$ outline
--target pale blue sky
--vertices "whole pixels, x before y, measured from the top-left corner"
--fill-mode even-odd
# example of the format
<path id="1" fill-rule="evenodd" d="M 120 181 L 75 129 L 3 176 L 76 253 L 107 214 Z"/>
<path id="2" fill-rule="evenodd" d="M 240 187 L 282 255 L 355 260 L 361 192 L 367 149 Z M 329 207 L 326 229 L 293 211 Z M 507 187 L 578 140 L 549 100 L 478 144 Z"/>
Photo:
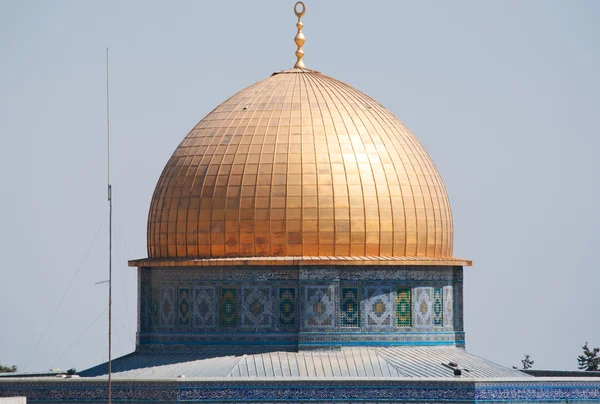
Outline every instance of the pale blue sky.
<path id="1" fill-rule="evenodd" d="M 465 317 L 468 351 L 505 365 L 519 365 L 524 353 L 532 354 L 536 368 L 574 369 L 582 343 L 600 346 L 600 277 L 595 250 L 600 243 L 599 134 L 597 121 L 600 114 L 600 2 L 592 0 L 400 1 L 305 1 L 306 65 L 355 86 L 393 111 L 422 141 L 443 176 L 451 200 L 455 229 L 455 256 L 472 259 L 475 266 L 465 269 Z M 203 116 L 235 92 L 295 63 L 293 1 L 0 1 L 0 210 L 3 214 L 0 248 L 3 263 L 0 272 L 0 362 L 36 371 L 52 367 L 85 369 L 106 359 L 106 286 L 93 284 L 107 278 L 107 229 L 104 47 L 110 47 L 115 223 L 115 357 L 133 351 L 136 325 L 136 270 L 126 266 L 127 260 L 146 256 L 145 230 L 149 202 L 159 174 L 178 143 Z M 34 356 L 29 357 L 98 230 L 104 225 Z"/>

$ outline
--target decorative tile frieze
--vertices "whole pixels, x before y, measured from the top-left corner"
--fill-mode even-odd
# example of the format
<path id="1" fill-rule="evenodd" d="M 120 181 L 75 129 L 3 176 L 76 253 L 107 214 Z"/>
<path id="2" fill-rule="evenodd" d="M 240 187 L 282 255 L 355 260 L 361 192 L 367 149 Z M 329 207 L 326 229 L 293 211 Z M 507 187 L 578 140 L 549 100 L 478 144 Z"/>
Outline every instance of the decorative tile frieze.
<path id="1" fill-rule="evenodd" d="M 393 288 L 391 286 L 383 285 L 369 285 L 364 287 L 363 311 L 365 315 L 365 326 L 378 328 L 385 327 L 389 327 L 394 325 L 395 313 L 395 300 Z"/>
<path id="2" fill-rule="evenodd" d="M 237 327 L 238 316 L 237 297 L 237 287 L 221 287 L 219 291 L 219 319 L 221 327 Z"/>
<path id="3" fill-rule="evenodd" d="M 175 296 L 175 292 L 173 287 L 162 287 L 159 289 L 160 297 L 160 310 L 159 314 L 160 322 L 160 326 L 173 326 L 175 323 L 175 315 L 176 311 Z"/>
<path id="4" fill-rule="evenodd" d="M 429 287 L 418 287 L 414 288 L 413 311 L 413 325 L 418 327 L 421 326 L 431 326 L 433 322 L 433 315 L 432 311 L 433 301 L 433 288 Z"/>
<path id="5" fill-rule="evenodd" d="M 308 285 L 304 287 L 305 295 L 305 326 L 318 328 L 325 327 L 334 327 L 335 302 L 334 299 L 334 291 L 333 286 L 314 286 Z"/>
<path id="6" fill-rule="evenodd" d="M 433 293 L 433 326 L 443 326 L 443 297 L 442 288 L 434 288 Z"/>
<path id="7" fill-rule="evenodd" d="M 148 282 L 141 282 L 140 285 L 139 308 L 139 323 L 141 328 L 145 329 L 150 327 L 152 323 L 152 288 Z"/>
<path id="8" fill-rule="evenodd" d="M 242 289 L 241 316 L 241 327 L 246 328 L 252 328 L 271 327 L 273 314 L 272 308 L 271 291 L 271 286 L 243 286 Z"/>
<path id="9" fill-rule="evenodd" d="M 152 325 L 156 327 L 159 323 L 159 292 L 158 288 L 152 288 L 151 307 L 152 321 Z"/>
<path id="10" fill-rule="evenodd" d="M 431 281 L 449 283 L 454 279 L 453 267 L 417 266 L 382 267 L 364 266 L 334 266 L 328 267 L 324 266 L 314 267 L 316 266 L 301 267 L 299 274 L 301 280 L 326 280 L 337 279 L 351 281 L 383 281 L 387 280 L 394 281 L 401 279 L 408 282 L 413 281 L 422 283 Z"/>
<path id="11" fill-rule="evenodd" d="M 443 326 L 447 328 L 453 327 L 453 307 L 454 303 L 453 298 L 453 290 L 452 286 L 443 286 L 443 304 L 444 308 L 443 321 Z"/>
<path id="12" fill-rule="evenodd" d="M 296 297 L 297 293 L 296 288 L 279 288 L 278 311 L 278 326 L 284 328 L 296 328 L 298 320 L 297 304 Z"/>
<path id="13" fill-rule="evenodd" d="M 238 282 L 276 281 L 295 280 L 299 278 L 299 272 L 298 268 L 289 266 L 275 267 L 227 267 L 208 267 L 196 268 L 174 267 L 163 267 L 151 269 L 153 281 L 187 283 L 191 281 L 198 282 L 198 281 L 205 282 L 218 281 L 226 284 Z"/>
<path id="14" fill-rule="evenodd" d="M 191 322 L 190 291 L 191 290 L 187 287 L 183 288 L 178 288 L 178 324 L 182 326 L 189 326 Z"/>
<path id="15" fill-rule="evenodd" d="M 152 403 L 194 402 L 227 403 L 256 402 L 269 403 L 279 402 L 362 403 L 381 403 L 385 402 L 426 403 L 441 402 L 470 403 L 485 402 L 524 403 L 577 402 L 600 403 L 600 382 L 563 380 L 541 381 L 532 378 L 528 380 L 500 380 L 490 381 L 448 380 L 438 381 L 416 380 L 379 380 L 375 378 L 358 380 L 346 380 L 335 378 L 331 380 L 281 380 L 259 381 L 247 380 L 213 381 L 206 380 L 188 381 L 169 379 L 152 381 L 146 380 L 114 380 L 112 385 L 113 403 L 147 402 Z M 100 379 L 25 381 L 0 381 L 0 397 L 27 397 L 27 401 L 33 403 L 92 403 L 107 402 L 107 381 Z"/>
<path id="16" fill-rule="evenodd" d="M 329 332 L 344 331 L 348 334 L 338 340 L 322 335 L 312 335 L 309 344 L 338 345 L 366 343 L 418 344 L 420 340 L 430 345 L 436 341 L 445 344 L 454 341 L 458 346 L 465 340 L 454 336 L 458 293 L 455 288 L 462 285 L 454 280 L 423 280 L 425 272 L 436 273 L 436 268 L 414 270 L 421 273 L 405 279 L 346 280 L 347 274 L 358 272 L 353 268 L 312 268 L 315 278 L 330 277 L 322 280 L 305 279 L 308 269 L 299 269 L 296 274 L 304 279 L 267 280 L 257 268 L 253 270 L 256 279 L 231 281 L 229 276 L 218 280 L 220 269 L 203 268 L 186 271 L 185 277 L 179 274 L 176 281 L 168 277 L 163 268 L 161 277 L 148 270 L 140 282 L 140 300 L 146 292 L 150 305 L 140 304 L 140 344 L 187 343 L 213 345 L 225 340 L 217 335 L 232 333 L 228 341 L 243 340 L 250 345 L 264 340 L 258 333 L 270 331 L 291 334 L 281 340 L 284 346 L 294 340 L 305 341 L 305 337 L 298 338 L 297 332 Z M 421 336 L 413 340 L 399 335 L 396 339 L 382 334 L 396 332 L 432 333 L 432 340 L 425 341 Z M 391 271 L 387 269 L 368 269 L 372 275 Z M 454 270 L 440 269 L 439 274 L 461 274 Z M 436 332 L 443 326 L 448 335 L 442 336 Z M 264 268 L 265 273 L 273 268 Z M 365 332 L 374 333 L 370 337 Z M 167 336 L 173 332 L 173 338 Z"/>
<path id="17" fill-rule="evenodd" d="M 360 327 L 360 304 L 359 287 L 354 287 L 350 288 L 341 288 L 340 313 L 340 327 Z"/>
<path id="18" fill-rule="evenodd" d="M 411 289 L 406 287 L 401 287 L 396 289 L 396 325 L 399 327 L 412 327 L 412 317 L 411 294 Z"/>
<path id="19" fill-rule="evenodd" d="M 192 308 L 193 306 L 193 325 L 198 328 L 213 327 L 216 325 L 217 309 L 217 294 L 215 286 L 199 286 L 192 289 L 193 293 Z"/>

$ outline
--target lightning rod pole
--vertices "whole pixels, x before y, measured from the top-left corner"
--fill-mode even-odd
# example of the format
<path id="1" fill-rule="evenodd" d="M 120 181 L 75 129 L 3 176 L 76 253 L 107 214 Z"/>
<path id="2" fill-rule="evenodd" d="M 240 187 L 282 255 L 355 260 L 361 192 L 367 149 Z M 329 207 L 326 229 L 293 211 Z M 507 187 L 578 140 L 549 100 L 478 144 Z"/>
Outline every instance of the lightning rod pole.
<path id="1" fill-rule="evenodd" d="M 108 162 L 107 166 L 108 182 L 109 221 L 109 283 L 108 287 L 109 291 L 108 312 L 109 321 L 108 328 L 108 403 L 111 404 L 112 400 L 112 190 L 110 182 L 110 118 L 109 95 L 109 59 L 108 46 L 106 49 L 106 108 L 107 116 L 107 157 Z"/>

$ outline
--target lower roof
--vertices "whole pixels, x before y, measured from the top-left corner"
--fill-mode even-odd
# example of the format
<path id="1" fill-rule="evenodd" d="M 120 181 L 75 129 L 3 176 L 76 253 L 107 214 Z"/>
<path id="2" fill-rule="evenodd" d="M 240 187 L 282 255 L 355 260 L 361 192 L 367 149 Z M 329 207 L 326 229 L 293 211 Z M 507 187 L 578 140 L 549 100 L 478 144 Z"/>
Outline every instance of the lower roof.
<path id="1" fill-rule="evenodd" d="M 335 351 L 305 351 L 295 352 L 266 350 L 249 353 L 247 349 L 239 348 L 232 348 L 225 351 L 221 348 L 160 348 L 156 347 L 132 353 L 112 361 L 112 377 L 116 379 L 166 379 L 184 376 L 188 378 L 204 378 L 209 377 L 242 379 L 253 378 L 313 378 L 317 379 L 324 378 L 344 379 L 349 378 L 416 378 L 455 379 L 454 368 L 462 369 L 462 378 L 471 379 L 504 378 L 529 378 L 532 377 L 517 370 L 507 368 L 471 354 L 459 347 L 392 347 L 386 348 L 364 347 L 345 347 Z M 83 377 L 106 377 L 108 367 L 105 363 L 78 373 Z"/>

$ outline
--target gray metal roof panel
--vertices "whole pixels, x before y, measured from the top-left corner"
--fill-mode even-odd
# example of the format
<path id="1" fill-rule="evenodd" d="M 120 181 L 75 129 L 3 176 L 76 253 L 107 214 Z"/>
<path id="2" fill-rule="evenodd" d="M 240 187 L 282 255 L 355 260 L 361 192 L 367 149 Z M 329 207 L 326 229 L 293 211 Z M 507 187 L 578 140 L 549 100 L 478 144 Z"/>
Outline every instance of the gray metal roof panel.
<path id="1" fill-rule="evenodd" d="M 151 349 L 126 355 L 113 361 L 113 378 L 155 379 L 172 378 L 182 375 L 191 378 L 218 377 L 243 378 L 449 378 L 455 378 L 453 369 L 443 364 L 455 361 L 462 370 L 463 378 L 527 378 L 532 376 L 502 366 L 468 353 L 464 349 L 456 347 L 349 347 L 334 351 L 306 351 L 294 352 L 280 351 L 245 353 L 243 348 L 235 348 L 225 352 L 213 349 L 188 349 L 184 348 L 160 349 Z M 79 373 L 85 377 L 106 377 L 107 364 L 103 364 Z"/>

